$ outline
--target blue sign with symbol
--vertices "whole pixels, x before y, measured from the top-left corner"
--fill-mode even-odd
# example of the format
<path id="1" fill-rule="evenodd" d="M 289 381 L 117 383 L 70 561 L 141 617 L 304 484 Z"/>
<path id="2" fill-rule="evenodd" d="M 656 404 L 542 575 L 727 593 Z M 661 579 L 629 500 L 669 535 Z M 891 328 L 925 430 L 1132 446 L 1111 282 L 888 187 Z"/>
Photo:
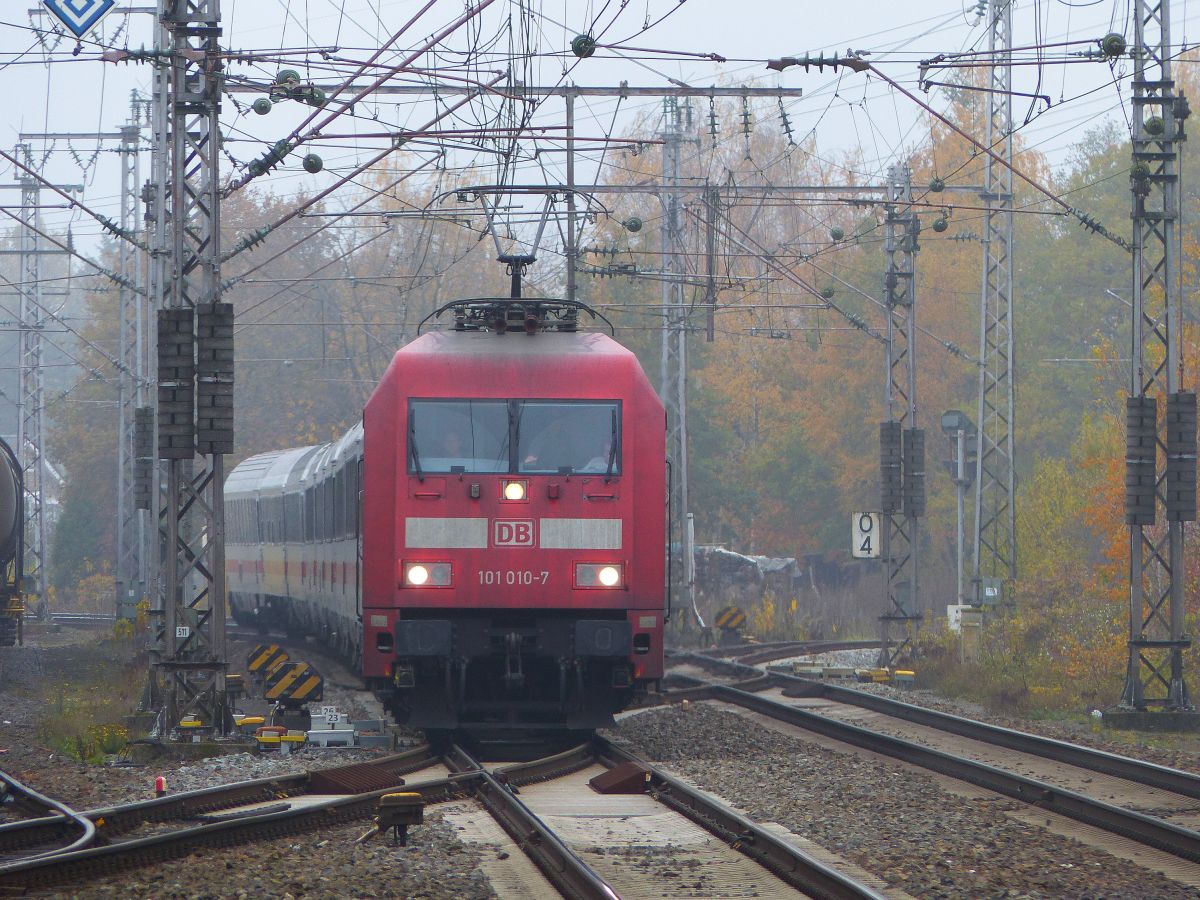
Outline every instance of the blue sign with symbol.
<path id="1" fill-rule="evenodd" d="M 116 0 L 43 0 L 45 6 L 55 16 L 77 37 L 81 37 L 101 19 L 115 4 Z"/>

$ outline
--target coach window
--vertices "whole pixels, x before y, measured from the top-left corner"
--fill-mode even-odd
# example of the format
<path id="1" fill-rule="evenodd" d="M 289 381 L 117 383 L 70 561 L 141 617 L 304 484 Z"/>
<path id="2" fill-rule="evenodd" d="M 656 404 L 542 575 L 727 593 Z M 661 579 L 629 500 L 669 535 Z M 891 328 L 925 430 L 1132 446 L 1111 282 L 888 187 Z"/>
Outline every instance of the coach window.
<path id="1" fill-rule="evenodd" d="M 616 402 L 571 402 L 526 400 L 516 402 L 518 472 L 524 473 L 570 473 L 620 474 L 620 404 Z"/>
<path id="2" fill-rule="evenodd" d="M 409 472 L 414 474 L 433 473 L 500 473 L 510 471 L 509 434 L 509 411 L 507 402 L 502 400 L 412 400 L 409 407 L 408 451 Z"/>

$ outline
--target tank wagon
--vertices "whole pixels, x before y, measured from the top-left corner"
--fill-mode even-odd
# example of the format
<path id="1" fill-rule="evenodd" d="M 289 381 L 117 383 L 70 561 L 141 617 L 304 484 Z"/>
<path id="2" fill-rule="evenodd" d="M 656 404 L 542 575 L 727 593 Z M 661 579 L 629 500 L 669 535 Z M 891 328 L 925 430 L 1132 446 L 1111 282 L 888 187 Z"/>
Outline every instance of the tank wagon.
<path id="1" fill-rule="evenodd" d="M 237 621 L 313 634 L 352 660 L 399 721 L 434 730 L 598 728 L 663 675 L 666 525 L 665 411 L 633 354 L 606 334 L 577 328 L 582 305 L 563 301 L 477 300 L 450 304 L 433 315 L 453 315 L 453 328 L 426 332 L 398 352 L 366 405 L 361 422 L 334 442 L 253 456 L 235 468 L 226 482 L 228 586 Z"/>
<path id="2" fill-rule="evenodd" d="M 24 494 L 22 470 L 14 452 L 6 442 L 0 439 L 0 646 L 13 646 L 23 640 L 24 597 L 22 589 L 24 546 Z"/>

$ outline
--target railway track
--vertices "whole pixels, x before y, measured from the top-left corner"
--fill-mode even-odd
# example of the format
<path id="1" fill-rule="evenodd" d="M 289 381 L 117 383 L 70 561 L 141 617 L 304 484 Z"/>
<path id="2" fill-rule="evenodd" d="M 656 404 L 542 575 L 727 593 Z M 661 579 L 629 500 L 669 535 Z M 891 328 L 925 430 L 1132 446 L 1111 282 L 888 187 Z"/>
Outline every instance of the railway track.
<path id="1" fill-rule="evenodd" d="M 0 831 L 0 852 L 10 858 L 0 864 L 0 890 L 27 888 L 80 880 L 96 874 L 112 872 L 186 855 L 200 848 L 233 846 L 247 840 L 300 832 L 373 815 L 380 796 L 401 786 L 421 793 L 426 802 L 438 802 L 458 792 L 457 777 L 429 778 L 409 787 L 402 776 L 434 766 L 438 761 L 427 745 L 367 763 L 272 778 L 258 779 L 134 803 L 92 810 L 78 814 L 91 825 L 95 836 L 84 847 L 78 842 L 47 851 L 71 824 L 63 814 L 12 823 Z"/>
<path id="2" fill-rule="evenodd" d="M 743 644 L 712 649 L 705 655 L 737 662 L 747 666 L 759 665 L 796 656 L 815 654 L 844 650 L 877 649 L 882 645 L 878 639 L 862 639 L 860 640 L 822 640 L 788 641 Z"/>
<path id="3" fill-rule="evenodd" d="M 96 837 L 89 847 L 74 843 L 49 852 L 41 849 L 70 828 L 65 812 L 30 820 L 2 832 L 1 853 L 37 850 L 36 854 L 0 863 L 0 893 L 70 883 L 190 854 L 202 848 L 234 847 L 248 841 L 307 831 L 374 815 L 381 796 L 400 787 L 402 774 L 418 771 L 427 776 L 410 779 L 402 789 L 420 794 L 425 804 L 466 803 L 476 824 L 480 805 L 545 881 L 563 896 L 589 898 L 635 897 L 662 893 L 663 884 L 652 885 L 656 873 L 666 879 L 680 872 L 655 873 L 636 861 L 662 853 L 674 869 L 688 869 L 705 896 L 743 896 L 748 884 L 762 896 L 810 896 L 840 898 L 876 898 L 879 894 L 699 791 L 601 738 L 572 750 L 532 762 L 492 768 L 459 747 L 451 747 L 439 760 L 426 746 L 370 764 L 344 767 L 292 776 L 251 781 L 78 814 L 93 826 Z M 589 778 L 619 766 L 633 766 L 644 790 L 632 795 L 599 795 L 588 786 Z M 392 774 L 393 785 L 377 787 L 380 769 Z M 609 855 L 614 842 L 629 853 Z M 343 794 L 322 793 L 332 786 L 342 786 Z M 350 791 L 357 778 L 368 790 Z M 610 832 L 606 839 L 598 839 L 597 828 Z"/>
<path id="4" fill-rule="evenodd" d="M 475 794 L 508 835 L 530 856 L 543 876 L 563 896 L 593 898 L 665 896 L 694 877 L 691 896 L 721 897 L 760 896 L 807 896 L 837 898 L 873 898 L 881 895 L 700 791 L 598 736 L 589 743 L 545 760 L 490 770 L 457 747 L 450 765 L 481 769 Z M 592 778 L 622 766 L 642 788 L 632 794 L 598 794 L 588 785 Z"/>
<path id="5" fill-rule="evenodd" d="M 36 856 L 40 853 L 68 851 L 88 846 L 95 839 L 96 829 L 94 820 L 75 810 L 34 790 L 8 773 L 0 771 L 0 796 L 9 801 L 19 810 L 32 816 L 0 825 L 0 855 L 5 850 L 7 836 L 39 831 L 39 823 L 50 821 L 57 822 L 55 832 L 61 834 L 63 842 L 25 853 L 27 857 Z"/>
<path id="6" fill-rule="evenodd" d="M 1200 822 L 1200 776 L 1126 757 L 931 710 L 850 689 L 697 654 L 679 654 L 677 659 L 742 679 L 730 684 L 711 683 L 690 675 L 678 676 L 685 697 L 726 702 L 827 738 L 930 770 L 1066 817 L 1192 862 L 1200 862 L 1200 834 L 1192 826 Z"/>

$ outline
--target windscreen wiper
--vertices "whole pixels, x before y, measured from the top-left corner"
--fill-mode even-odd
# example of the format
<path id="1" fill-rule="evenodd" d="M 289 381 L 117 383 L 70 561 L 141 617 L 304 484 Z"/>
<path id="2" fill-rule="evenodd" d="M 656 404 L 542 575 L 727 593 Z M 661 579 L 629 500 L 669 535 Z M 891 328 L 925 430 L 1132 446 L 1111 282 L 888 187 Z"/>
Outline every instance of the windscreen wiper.
<path id="1" fill-rule="evenodd" d="M 414 469 L 419 481 L 423 483 L 423 473 L 421 467 L 417 445 L 415 426 L 415 412 L 410 411 L 409 418 L 409 448 L 413 463 Z"/>
<path id="2" fill-rule="evenodd" d="M 611 424 L 610 447 L 609 457 L 605 477 L 606 485 L 611 479 L 617 451 L 617 417 L 615 408 L 611 413 Z"/>

